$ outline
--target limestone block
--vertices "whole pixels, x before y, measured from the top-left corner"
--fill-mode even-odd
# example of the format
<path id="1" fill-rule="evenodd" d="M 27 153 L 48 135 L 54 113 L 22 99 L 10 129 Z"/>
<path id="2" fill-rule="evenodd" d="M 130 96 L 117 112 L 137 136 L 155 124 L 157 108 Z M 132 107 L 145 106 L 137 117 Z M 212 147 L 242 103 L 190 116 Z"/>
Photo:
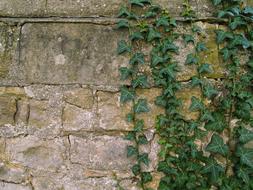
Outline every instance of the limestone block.
<path id="1" fill-rule="evenodd" d="M 119 73 L 118 69 L 122 63 L 128 63 L 128 59 L 122 56 L 116 55 L 117 44 L 120 38 L 125 38 L 126 32 L 114 30 L 112 26 L 107 26 L 82 23 L 84 24 L 66 24 L 60 23 L 56 24 L 50 23 L 42 24 L 36 23 L 34 24 L 25 24 L 22 31 L 21 48 L 21 63 L 24 67 L 27 83 L 54 84 L 70 84 L 77 83 L 81 84 L 110 85 L 112 86 L 120 83 L 119 78 Z"/>
<path id="2" fill-rule="evenodd" d="M 52 140 L 41 140 L 40 138 L 33 136 L 26 136 L 28 137 L 23 137 L 11 139 L 6 140 L 6 153 L 9 155 L 11 162 L 18 164 L 37 170 L 54 171 L 61 167 L 65 158 L 66 150 L 64 144 L 64 138 L 56 138 Z"/>
<path id="3" fill-rule="evenodd" d="M 82 109 L 78 107 L 68 104 L 65 105 L 63 112 L 63 127 L 65 131 L 93 131 L 97 124 L 97 119 L 96 114 L 93 110 L 89 109 Z"/>
<path id="4" fill-rule="evenodd" d="M 129 103 L 122 105 L 120 102 L 120 93 L 112 93 L 100 91 L 97 93 L 98 99 L 98 110 L 99 124 L 99 128 L 101 128 L 105 130 L 130 130 L 134 127 L 131 124 L 126 121 L 126 115 L 131 112 L 131 103 Z"/>
<path id="5" fill-rule="evenodd" d="M 128 170 L 132 164 L 132 159 L 127 158 L 126 153 L 126 146 L 130 143 L 122 138 L 124 137 L 118 137 L 108 136 L 90 136 L 83 138 L 74 136 L 70 136 L 70 141 L 71 145 L 70 147 L 71 161 L 74 163 L 80 163 L 83 167 L 91 169 L 102 170 Z"/>
<path id="6" fill-rule="evenodd" d="M 18 190 L 31 190 L 33 189 L 29 186 L 22 185 L 20 184 L 8 183 L 0 182 L 0 189 L 3 190 L 15 190 L 13 189 Z"/>

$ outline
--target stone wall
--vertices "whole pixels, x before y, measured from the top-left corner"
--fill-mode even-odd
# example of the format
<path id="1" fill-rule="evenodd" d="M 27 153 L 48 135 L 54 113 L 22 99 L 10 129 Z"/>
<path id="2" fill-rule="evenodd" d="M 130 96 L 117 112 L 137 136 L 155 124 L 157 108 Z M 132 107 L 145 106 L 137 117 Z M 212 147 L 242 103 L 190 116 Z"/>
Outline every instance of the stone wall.
<path id="1" fill-rule="evenodd" d="M 126 145 L 130 143 L 122 138 L 132 127 L 125 120 L 125 115 L 131 110 L 131 105 L 121 106 L 119 100 L 119 88 L 120 84 L 118 67 L 128 64 L 128 57 L 116 55 L 117 42 L 121 39 L 128 37 L 126 31 L 119 31 L 115 30 L 116 16 L 120 6 L 128 1 L 126 0 L 0 0 L 0 190 L 116 190 L 119 184 L 126 190 L 133 190 L 137 189 L 130 170 L 133 160 L 126 158 Z M 154 129 L 155 115 L 163 111 L 154 105 L 153 100 L 160 93 L 159 89 L 152 88 L 139 91 L 140 96 L 145 96 L 149 101 L 151 110 L 149 114 L 141 115 L 147 126 L 145 132 L 149 138 L 149 144 L 142 147 L 145 151 L 149 152 L 151 163 L 149 167 L 144 169 L 153 173 L 155 179 L 160 177 L 156 172 L 157 156 L 159 149 Z M 177 42 L 180 47 L 180 55 L 175 57 L 184 70 L 178 78 L 185 83 L 185 88 L 178 94 L 184 101 L 184 112 L 188 118 L 195 118 L 197 114 L 191 114 L 187 111 L 190 103 L 190 95 L 200 96 L 199 89 L 189 89 L 186 82 L 194 75 L 195 70 L 184 65 L 186 53 L 194 47 L 185 48 L 181 38 Z M 207 77 L 211 79 L 218 79 L 222 77 L 224 72 L 218 52 L 218 48 L 214 42 L 214 30 L 221 26 L 203 21 L 196 23 L 203 29 L 206 34 L 205 40 L 210 50 L 208 55 L 203 55 L 203 59 L 209 60 L 213 67 L 215 73 Z M 196 0 L 191 2 L 196 13 L 204 20 L 212 15 L 213 8 L 208 0 Z M 176 0 L 153 0 L 168 8 L 172 14 L 180 20 L 179 14 L 182 9 L 182 1 Z M 183 22 L 179 22 L 179 32 L 188 28 Z M 154 180 L 149 186 L 156 188 L 158 180 Z"/>

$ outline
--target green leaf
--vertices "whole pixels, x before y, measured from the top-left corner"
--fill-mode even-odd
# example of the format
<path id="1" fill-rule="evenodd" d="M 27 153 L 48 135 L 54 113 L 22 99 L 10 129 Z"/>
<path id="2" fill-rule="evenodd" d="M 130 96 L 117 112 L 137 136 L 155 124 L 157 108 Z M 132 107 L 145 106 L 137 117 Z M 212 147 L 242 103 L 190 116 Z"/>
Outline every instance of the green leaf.
<path id="1" fill-rule="evenodd" d="M 166 75 L 173 79 L 176 77 L 176 71 L 178 70 L 177 66 L 178 68 L 177 64 L 168 64 L 170 65 L 166 65 L 168 66 L 166 67 L 161 70 L 160 69 L 159 75 L 161 76 Z"/>
<path id="2" fill-rule="evenodd" d="M 131 52 L 131 47 L 123 40 L 122 40 L 118 42 L 118 46 L 117 51 L 118 54 L 122 54 L 126 52 Z"/>
<path id="3" fill-rule="evenodd" d="M 195 111 L 199 111 L 204 109 L 204 104 L 201 102 L 202 101 L 194 96 L 191 98 L 191 102 L 192 102 L 190 106 L 189 110 L 194 112 Z"/>
<path id="4" fill-rule="evenodd" d="M 205 126 L 206 129 L 210 131 L 215 131 L 219 132 L 223 131 L 226 126 L 226 120 L 224 116 L 224 115 L 219 112 L 213 112 L 212 114 L 215 121 L 209 121 Z"/>
<path id="5" fill-rule="evenodd" d="M 210 111 L 206 110 L 205 110 L 201 116 L 201 121 L 208 121 L 206 122 L 211 121 L 215 121 Z"/>
<path id="6" fill-rule="evenodd" d="M 214 153 L 218 153 L 224 156 L 226 156 L 227 155 L 229 150 L 227 145 L 224 144 L 223 140 L 219 135 L 215 134 L 212 137 L 211 141 L 206 148 L 207 151 Z"/>
<path id="7" fill-rule="evenodd" d="M 140 135 L 138 138 L 138 144 L 143 145 L 144 145 L 148 144 L 148 141 L 145 135 Z"/>
<path id="8" fill-rule="evenodd" d="M 209 159 L 206 164 L 206 166 L 202 169 L 201 173 L 206 174 L 210 174 L 210 178 L 213 183 L 216 183 L 220 177 L 220 174 L 223 173 L 224 173 L 224 168 L 217 163 L 214 159 Z"/>
<path id="9" fill-rule="evenodd" d="M 215 6 L 219 5 L 222 1 L 223 0 L 212 0 L 212 1 Z"/>
<path id="10" fill-rule="evenodd" d="M 141 175 L 142 180 L 144 184 L 152 181 L 152 174 L 151 176 L 150 172 L 142 172 Z"/>
<path id="11" fill-rule="evenodd" d="M 243 11 L 244 14 L 249 14 L 253 15 L 253 7 L 247 6 L 246 6 Z"/>
<path id="12" fill-rule="evenodd" d="M 211 73 L 212 71 L 210 64 L 206 63 L 202 64 L 198 69 L 198 71 L 200 74 L 205 73 Z"/>
<path id="13" fill-rule="evenodd" d="M 185 34 L 184 33 L 183 38 L 184 42 L 187 44 L 191 42 L 194 44 L 195 42 L 193 35 Z"/>
<path id="14" fill-rule="evenodd" d="M 123 28 L 129 28 L 129 24 L 127 20 L 121 20 L 117 22 L 117 27 L 118 29 Z"/>
<path id="15" fill-rule="evenodd" d="M 140 174 L 141 172 L 141 166 L 139 164 L 135 164 L 132 168 L 133 169 L 131 169 L 134 175 L 136 176 Z"/>
<path id="16" fill-rule="evenodd" d="M 167 57 L 164 58 L 159 56 L 156 54 L 152 54 L 151 63 L 152 66 L 154 67 L 158 65 L 159 64 L 166 62 L 169 58 Z"/>
<path id="17" fill-rule="evenodd" d="M 120 71 L 121 80 L 127 80 L 132 74 L 132 70 L 126 67 L 122 67 L 118 70 Z"/>
<path id="18" fill-rule="evenodd" d="M 148 37 L 147 38 L 148 42 L 150 42 L 156 39 L 160 39 L 162 37 L 161 33 L 160 33 L 156 31 L 152 28 L 149 28 Z"/>
<path id="19" fill-rule="evenodd" d="M 131 41 L 138 40 L 143 40 L 144 38 L 142 34 L 143 33 L 137 32 L 135 32 L 130 35 L 130 39 Z"/>
<path id="20" fill-rule="evenodd" d="M 251 45 L 250 43 L 244 35 L 245 34 L 241 34 L 237 35 L 234 35 L 234 36 L 233 40 L 229 43 L 228 47 L 231 48 L 233 48 L 237 46 L 241 46 L 245 49 L 249 48 Z"/>
<path id="21" fill-rule="evenodd" d="M 233 30 L 234 30 L 240 26 L 248 25 L 247 24 L 247 23 L 243 21 L 241 17 L 237 17 L 233 19 L 232 22 L 229 23 L 229 27 Z"/>
<path id="22" fill-rule="evenodd" d="M 218 92 L 212 85 L 208 84 L 209 85 L 205 85 L 203 91 L 204 89 L 204 93 L 205 97 L 208 97 L 206 98 L 210 99 L 217 95 L 218 93 Z"/>
<path id="23" fill-rule="evenodd" d="M 203 84 L 203 81 L 197 77 L 195 76 L 194 75 L 191 79 L 191 86 L 193 87 Z"/>
<path id="24" fill-rule="evenodd" d="M 187 58 L 185 63 L 190 65 L 195 64 L 195 65 L 198 64 L 199 60 L 195 55 L 191 53 L 192 54 L 188 54 L 187 57 Z"/>
<path id="25" fill-rule="evenodd" d="M 132 146 L 128 145 L 130 146 L 127 146 L 127 157 L 130 157 L 138 155 L 138 149 L 136 147 Z"/>
<path id="26" fill-rule="evenodd" d="M 236 154 L 239 158 L 240 156 L 240 161 L 241 163 L 246 165 L 252 168 L 253 170 L 253 149 L 246 148 L 242 147 L 238 147 L 236 151 Z"/>
<path id="27" fill-rule="evenodd" d="M 200 42 L 198 42 L 196 46 L 196 51 L 199 52 L 205 51 L 208 50 L 208 49 L 205 44 L 206 43 Z"/>
<path id="28" fill-rule="evenodd" d="M 250 178 L 249 176 L 249 172 L 247 170 L 243 168 L 239 168 L 239 170 L 237 172 L 237 176 L 243 180 L 246 184 L 249 184 Z"/>
<path id="29" fill-rule="evenodd" d="M 137 120 L 134 127 L 134 131 L 137 132 L 142 132 L 144 127 L 144 120 Z"/>
<path id="30" fill-rule="evenodd" d="M 129 122 L 133 122 L 134 118 L 134 115 L 132 113 L 128 113 L 126 116 L 126 121 Z"/>
<path id="31" fill-rule="evenodd" d="M 123 138 L 130 141 L 134 141 L 135 139 L 135 133 L 134 132 L 130 132 Z"/>
<path id="32" fill-rule="evenodd" d="M 222 44 L 220 43 L 224 42 L 224 40 L 228 39 L 232 39 L 233 38 L 233 34 L 229 32 L 226 32 L 222 30 L 217 30 L 216 33 L 217 39 L 216 37 L 216 41 L 218 44 Z"/>
<path id="33" fill-rule="evenodd" d="M 128 10 L 125 6 L 123 6 L 120 8 L 119 15 L 118 13 L 117 17 L 126 17 L 130 15 L 129 11 Z"/>
<path id="34" fill-rule="evenodd" d="M 243 127 L 239 132 L 240 136 L 239 138 L 240 142 L 245 143 L 249 142 L 249 141 L 253 140 L 253 131 L 251 131 Z"/>
<path id="35" fill-rule="evenodd" d="M 135 97 L 135 92 L 131 90 L 129 90 L 129 89 L 125 87 L 121 87 L 121 94 L 120 101 L 123 103 L 133 100 Z"/>
<path id="36" fill-rule="evenodd" d="M 144 154 L 139 155 L 138 160 L 140 163 L 144 163 L 147 167 L 148 166 L 150 161 L 149 162 L 148 154 L 146 153 L 142 153 Z"/>
<path id="37" fill-rule="evenodd" d="M 155 103 L 157 106 L 166 107 L 167 103 L 167 102 L 163 96 L 160 96 L 156 97 Z"/>
<path id="38" fill-rule="evenodd" d="M 131 5 L 135 5 L 143 7 L 145 4 L 151 4 L 151 0 L 129 0 L 129 2 Z"/>
<path id="39" fill-rule="evenodd" d="M 158 18 L 156 21 L 156 26 L 158 27 L 162 26 L 167 27 L 170 25 L 169 22 L 169 18 L 167 17 L 161 16 L 163 17 Z"/>
<path id="40" fill-rule="evenodd" d="M 178 49 L 180 49 L 170 40 L 165 40 L 162 46 L 162 51 L 163 53 L 167 53 L 169 50 L 169 52 L 173 52 L 178 53 Z"/>
<path id="41" fill-rule="evenodd" d="M 132 86 L 133 88 L 142 87 L 144 88 L 149 86 L 147 79 L 147 76 L 145 75 L 138 75 L 140 76 L 136 76 L 138 77 L 132 81 Z"/>
<path id="42" fill-rule="evenodd" d="M 145 63 L 144 54 L 140 52 L 138 52 L 134 54 L 131 58 L 129 62 L 129 64 L 134 65 L 135 64 L 139 64 L 137 63 L 142 64 L 144 64 Z"/>
<path id="43" fill-rule="evenodd" d="M 142 113 L 149 112 L 150 111 L 147 105 L 147 100 L 145 99 L 139 99 L 137 103 L 134 105 L 134 109 L 135 113 Z"/>

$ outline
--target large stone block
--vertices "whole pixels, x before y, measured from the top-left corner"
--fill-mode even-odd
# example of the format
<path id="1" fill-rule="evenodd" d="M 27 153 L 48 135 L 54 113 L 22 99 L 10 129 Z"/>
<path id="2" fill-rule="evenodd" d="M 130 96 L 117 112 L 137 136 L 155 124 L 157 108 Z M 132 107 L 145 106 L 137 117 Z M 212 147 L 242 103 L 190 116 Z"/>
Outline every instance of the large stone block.
<path id="1" fill-rule="evenodd" d="M 126 33 L 124 32 L 115 31 L 112 26 L 106 26 L 91 24 L 48 24 L 25 24 L 22 31 L 21 48 L 21 63 L 25 70 L 26 80 L 27 83 L 68 84 L 78 83 L 82 84 L 111 85 L 119 84 L 118 69 L 122 62 L 126 62 L 128 60 L 121 56 L 116 56 L 117 43 L 119 39 L 124 38 Z"/>
<path id="2" fill-rule="evenodd" d="M 32 190 L 32 187 L 19 184 L 10 183 L 0 182 L 0 189 L 3 190 Z"/>
<path id="3" fill-rule="evenodd" d="M 42 15 L 45 10 L 46 6 L 46 0 L 1 0 L 0 3 L 0 15 L 3 16 L 37 16 Z"/>
<path id="4" fill-rule="evenodd" d="M 101 136 L 90 136 L 82 138 L 74 136 L 70 136 L 70 144 L 71 142 L 70 151 L 71 159 L 72 163 L 77 163 L 81 164 L 85 168 L 100 170 L 128 170 L 132 164 L 132 160 L 126 157 L 126 147 L 129 142 L 123 139 L 123 137 Z"/>
<path id="5" fill-rule="evenodd" d="M 56 139 L 46 141 L 34 136 L 28 136 L 24 137 L 11 139 L 6 140 L 6 154 L 8 155 L 11 162 L 18 164 L 37 170 L 54 171 L 60 168 L 63 164 L 63 162 L 66 156 L 66 149 L 64 145 L 65 141 L 64 138 L 58 139 L 60 138 L 54 138 Z"/>
<path id="6" fill-rule="evenodd" d="M 101 128 L 105 130 L 130 130 L 132 129 L 132 125 L 126 121 L 126 115 L 131 112 L 131 103 L 121 105 L 120 100 L 120 93 L 112 93 L 99 91 L 97 94 L 98 98 L 98 108 L 99 124 L 99 128 Z"/>

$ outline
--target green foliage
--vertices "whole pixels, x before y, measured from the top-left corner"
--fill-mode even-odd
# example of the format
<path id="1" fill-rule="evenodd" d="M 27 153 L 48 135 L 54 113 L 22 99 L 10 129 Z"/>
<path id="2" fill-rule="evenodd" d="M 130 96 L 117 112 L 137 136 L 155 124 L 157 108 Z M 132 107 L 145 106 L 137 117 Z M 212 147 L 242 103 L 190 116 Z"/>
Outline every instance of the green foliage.
<path id="1" fill-rule="evenodd" d="M 124 138 L 132 142 L 127 148 L 127 156 L 134 160 L 131 171 L 135 175 L 133 179 L 138 181 L 140 189 L 147 190 L 146 183 L 152 181 L 151 173 L 144 171 L 142 166 L 148 166 L 150 162 L 148 153 L 139 146 L 149 146 L 144 120 L 138 118 L 138 114 L 144 114 L 150 111 L 149 102 L 136 92 L 139 88 L 157 87 L 161 89 L 161 94 L 156 97 L 155 104 L 165 110 L 163 114 L 157 115 L 155 129 L 160 138 L 158 143 L 161 147 L 158 171 L 164 174 L 160 181 L 158 190 L 175 190 L 188 189 L 205 190 L 214 189 L 229 190 L 242 189 L 249 190 L 253 189 L 253 150 L 245 145 L 253 140 L 253 120 L 252 116 L 253 102 L 252 86 L 253 76 L 253 55 L 250 55 L 246 61 L 241 61 L 241 55 L 252 54 L 253 46 L 253 8 L 244 4 L 242 0 L 211 0 L 217 11 L 216 18 L 212 18 L 212 22 L 222 23 L 222 27 L 215 31 L 217 48 L 221 56 L 223 65 L 226 70 L 220 79 L 210 74 L 213 70 L 212 65 L 204 62 L 203 57 L 212 53 L 207 47 L 204 41 L 206 34 L 199 26 L 194 24 L 196 15 L 191 6 L 191 1 L 183 0 L 183 10 L 181 14 L 191 26 L 191 30 L 179 34 L 175 29 L 177 25 L 176 20 L 170 16 L 168 11 L 148 0 L 128 0 L 128 6 L 121 7 L 118 17 L 124 18 L 117 23 L 117 28 L 127 28 L 129 35 L 128 41 L 122 40 L 118 42 L 117 54 L 128 54 L 130 58 L 128 66 L 119 68 L 121 80 L 125 80 L 129 86 L 122 86 L 120 101 L 124 103 L 132 103 L 131 112 L 127 114 L 126 120 L 133 125 L 132 131 L 128 132 Z M 194 112 L 194 119 L 190 119 L 183 113 L 184 100 L 177 97 L 178 91 L 185 86 L 201 90 L 201 96 L 191 94 L 189 112 Z M 175 61 L 175 54 L 180 55 L 176 40 L 182 37 L 185 46 L 190 44 L 194 46 L 193 52 L 187 52 L 187 56 L 183 67 L 179 67 L 180 64 Z M 184 74 L 184 67 L 196 69 L 196 75 L 192 77 L 189 83 L 178 81 L 178 73 Z M 209 143 L 204 147 L 200 148 L 197 142 L 202 142 L 208 139 Z M 142 53 L 150 47 L 150 53 Z"/>

